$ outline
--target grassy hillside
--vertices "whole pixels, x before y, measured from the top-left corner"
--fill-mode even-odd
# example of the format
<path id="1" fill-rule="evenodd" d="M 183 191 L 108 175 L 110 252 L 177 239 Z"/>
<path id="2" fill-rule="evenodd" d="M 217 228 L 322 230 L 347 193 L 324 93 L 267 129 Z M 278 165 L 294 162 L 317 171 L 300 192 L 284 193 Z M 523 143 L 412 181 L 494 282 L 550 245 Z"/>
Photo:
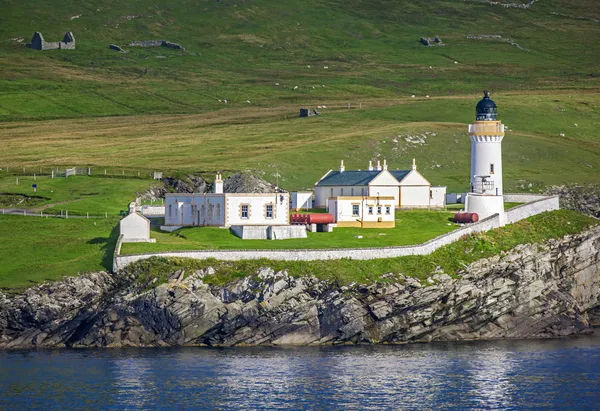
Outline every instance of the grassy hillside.
<path id="1" fill-rule="evenodd" d="M 314 104 L 331 101 L 408 97 L 413 94 L 438 96 L 479 92 L 484 87 L 494 91 L 550 89 L 597 89 L 599 73 L 597 51 L 600 8 L 595 0 L 540 0 L 527 9 L 508 8 L 478 0 L 301 0 L 194 0 L 180 0 L 158 3 L 136 0 L 111 0 L 32 2 L 3 0 L 0 18 L 0 121 L 50 118 L 153 114 L 200 113 L 226 107 L 276 107 L 283 103 Z M 59 41 L 66 30 L 75 32 L 77 50 L 36 51 L 23 47 L 37 29 L 50 41 Z M 168 49 L 126 47 L 131 40 L 164 39 L 182 44 L 187 52 Z M 421 36 L 430 37 L 440 35 L 446 47 L 425 47 L 418 42 Z M 129 53 L 120 53 L 107 49 L 111 42 L 125 47 Z M 483 35 L 495 35 L 501 38 L 471 39 Z M 501 0 L 512 4 L 520 0 Z"/>

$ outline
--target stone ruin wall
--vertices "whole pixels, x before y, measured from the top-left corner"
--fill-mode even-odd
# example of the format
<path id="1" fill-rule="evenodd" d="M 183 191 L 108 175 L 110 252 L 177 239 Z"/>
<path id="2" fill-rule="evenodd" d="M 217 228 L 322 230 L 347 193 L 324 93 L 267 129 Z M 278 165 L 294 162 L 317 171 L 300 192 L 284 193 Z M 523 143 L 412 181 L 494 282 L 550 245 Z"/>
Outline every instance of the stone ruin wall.
<path id="1" fill-rule="evenodd" d="M 62 41 L 56 42 L 46 42 L 43 36 L 40 32 L 35 32 L 32 38 L 31 43 L 27 43 L 26 47 L 38 50 L 70 49 L 75 49 L 75 39 L 72 32 L 66 32 L 64 36 Z"/>

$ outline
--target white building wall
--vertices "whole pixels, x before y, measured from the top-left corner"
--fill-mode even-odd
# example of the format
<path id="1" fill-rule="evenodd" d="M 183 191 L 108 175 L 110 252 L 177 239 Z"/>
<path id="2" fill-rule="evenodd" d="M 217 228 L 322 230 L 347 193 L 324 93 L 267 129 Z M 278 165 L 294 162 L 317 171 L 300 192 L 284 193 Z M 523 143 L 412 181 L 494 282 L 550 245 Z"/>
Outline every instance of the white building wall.
<path id="1" fill-rule="evenodd" d="M 273 193 L 271 194 L 227 194 L 226 199 L 227 219 L 225 222 L 225 226 L 238 225 L 285 225 L 289 224 L 289 193 Z M 266 218 L 266 205 L 273 205 L 273 218 Z M 247 218 L 242 218 L 241 213 L 242 205 L 248 205 L 249 214 Z"/>
<path id="2" fill-rule="evenodd" d="M 291 205 L 290 207 L 293 209 L 312 209 L 312 198 L 313 192 L 292 192 L 290 197 Z"/>
<path id="3" fill-rule="evenodd" d="M 379 222 L 379 218 L 383 222 L 394 222 L 395 218 L 395 206 L 396 202 L 393 196 L 388 197 L 380 197 L 379 199 L 372 197 L 337 197 L 328 199 L 328 206 L 330 214 L 332 214 L 336 223 L 341 222 L 355 222 L 359 221 L 370 222 Z M 353 205 L 359 205 L 358 215 L 353 215 Z M 386 207 L 390 207 L 390 211 L 388 214 Z M 378 207 L 381 207 L 381 213 L 379 213 Z M 369 212 L 372 206 L 372 213 Z"/>
<path id="4" fill-rule="evenodd" d="M 430 206 L 433 207 L 442 208 L 446 206 L 446 187 L 432 186 L 430 189 Z"/>
<path id="5" fill-rule="evenodd" d="M 400 207 L 405 208 L 425 208 L 429 207 L 430 199 L 430 186 L 400 186 Z"/>
<path id="6" fill-rule="evenodd" d="M 400 204 L 399 203 L 399 189 L 397 184 L 393 186 L 387 186 L 369 185 L 369 189 L 368 196 L 371 197 L 378 197 L 376 196 L 385 197 L 393 197 L 396 205 Z"/>
<path id="7" fill-rule="evenodd" d="M 315 208 L 324 208 L 327 206 L 327 202 L 328 198 L 332 197 L 347 196 L 369 196 L 369 186 L 315 186 Z"/>
<path id="8" fill-rule="evenodd" d="M 127 242 L 131 240 L 138 241 L 146 241 L 150 239 L 150 222 L 145 218 L 136 213 L 132 213 L 127 216 L 120 221 L 120 233 L 123 237 L 123 241 Z"/>
<path id="9" fill-rule="evenodd" d="M 478 181 L 474 176 L 490 176 L 486 181 L 493 181 L 494 185 L 493 189 L 486 190 L 484 194 L 497 195 L 503 195 L 502 166 L 502 150 L 501 145 L 503 138 L 504 125 L 498 124 L 498 130 L 500 134 L 496 135 L 491 132 L 490 135 L 471 135 L 471 173 L 470 177 L 471 185 L 477 189 Z M 478 130 L 479 124 L 473 124 L 468 127 L 470 133 Z M 493 165 L 494 171 L 491 170 L 491 165 Z"/>

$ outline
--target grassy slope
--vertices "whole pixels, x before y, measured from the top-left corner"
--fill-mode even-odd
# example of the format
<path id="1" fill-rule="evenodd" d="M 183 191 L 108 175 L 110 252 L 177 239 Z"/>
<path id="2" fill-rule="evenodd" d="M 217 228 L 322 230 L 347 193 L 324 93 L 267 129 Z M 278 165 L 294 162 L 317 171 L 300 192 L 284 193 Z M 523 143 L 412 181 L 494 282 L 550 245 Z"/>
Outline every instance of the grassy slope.
<path id="1" fill-rule="evenodd" d="M 289 101 L 298 104 L 362 98 L 392 98 L 414 94 L 451 95 L 477 92 L 485 86 L 493 90 L 576 88 L 597 87 L 598 70 L 595 39 L 599 23 L 575 17 L 600 18 L 600 10 L 595 0 L 550 0 L 537 3 L 528 10 L 492 6 L 475 1 L 309 0 L 255 0 L 251 1 L 233 0 L 180 0 L 155 5 L 141 0 L 92 0 L 81 4 L 63 0 L 43 4 L 4 0 L 0 22 L 0 119 L 6 120 L 162 113 L 197 113 L 224 107 L 217 99 L 228 99 L 228 107 L 252 106 L 273 107 Z M 28 42 L 34 30 L 41 31 L 47 40 L 59 40 L 64 32 L 72 29 L 77 39 L 77 50 L 38 52 L 10 39 L 22 37 Z M 188 52 L 160 48 L 146 49 L 132 48 L 125 54 L 107 49 L 110 43 L 125 45 L 130 41 L 161 38 L 181 43 Z M 466 39 L 468 35 L 495 34 L 511 39 L 530 51 L 523 51 L 503 41 Z M 418 43 L 419 37 L 440 35 L 448 46 L 426 48 Z"/>
<path id="2" fill-rule="evenodd" d="M 598 220 L 567 210 L 560 210 L 541 214 L 508 226 L 485 233 L 468 236 L 452 244 L 443 247 L 429 255 L 361 261 L 344 259 L 339 260 L 304 262 L 259 260 L 229 262 L 225 261 L 153 258 L 136 263 L 128 268 L 131 272 L 135 272 L 150 280 L 155 277 L 159 279 L 158 285 L 166 280 L 166 276 L 178 269 L 183 269 L 189 272 L 210 266 L 216 269 L 217 274 L 204 279 L 210 284 L 223 284 L 235 279 L 247 276 L 261 267 L 270 267 L 276 270 L 287 269 L 292 276 L 314 275 L 319 278 L 336 281 L 342 284 L 380 280 L 383 273 L 399 273 L 425 280 L 438 266 L 447 273 L 454 276 L 467 265 L 481 258 L 487 258 L 509 250 L 520 244 L 537 243 L 571 234 L 578 233 L 587 228 L 598 224 Z"/>
<path id="3" fill-rule="evenodd" d="M 155 182 L 151 180 L 107 178 L 98 178 L 82 176 L 72 176 L 68 178 L 53 178 L 46 176 L 36 176 L 35 181 L 33 176 L 19 176 L 19 185 L 16 185 L 16 179 L 13 175 L 9 177 L 0 178 L 0 193 L 11 193 L 40 196 L 44 198 L 36 202 L 33 208 L 38 211 L 53 214 L 60 214 L 61 210 L 66 210 L 72 215 L 84 215 L 88 214 L 93 215 L 115 215 L 128 210 L 128 204 L 134 199 L 136 194 L 150 188 Z M 34 194 L 32 187 L 33 183 L 37 184 L 37 190 Z M 24 208 L 28 208 L 25 204 Z"/>
<path id="4" fill-rule="evenodd" d="M 113 252 L 118 236 L 117 219 L 86 220 L 45 218 L 0 215 L 0 288 L 23 288 L 43 281 L 54 280 L 66 275 L 75 275 L 79 273 L 111 269 Z"/>
<path id="5" fill-rule="evenodd" d="M 121 250 L 122 254 L 132 254 L 148 252 L 212 249 L 313 249 L 336 248 L 351 248 L 408 245 L 420 243 L 455 229 L 455 224 L 449 223 L 449 218 L 453 217 L 453 212 L 421 211 L 401 211 L 396 214 L 396 227 L 391 229 L 336 228 L 332 233 L 308 233 L 308 239 L 293 239 L 282 241 L 260 240 L 243 240 L 235 236 L 228 230 L 217 228 L 204 227 L 198 228 L 185 228 L 172 233 L 166 233 L 154 230 L 150 236 L 157 239 L 157 243 L 132 243 L 124 244 Z M 355 238 L 360 235 L 364 238 Z"/>

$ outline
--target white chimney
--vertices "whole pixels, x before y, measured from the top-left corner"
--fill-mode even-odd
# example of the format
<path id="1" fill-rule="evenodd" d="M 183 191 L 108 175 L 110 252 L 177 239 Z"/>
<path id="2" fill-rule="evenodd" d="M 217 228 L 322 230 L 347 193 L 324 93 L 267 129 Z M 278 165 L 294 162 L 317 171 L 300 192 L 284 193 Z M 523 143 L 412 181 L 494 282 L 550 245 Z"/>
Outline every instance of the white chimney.
<path id="1" fill-rule="evenodd" d="M 387 170 L 388 168 L 386 159 L 384 159 L 383 164 L 383 170 Z"/>
<path id="2" fill-rule="evenodd" d="M 344 161 L 342 160 L 341 159 L 340 168 L 339 170 L 340 172 L 341 173 L 345 171 Z"/>
<path id="3" fill-rule="evenodd" d="M 369 165 L 368 169 L 369 171 L 373 171 L 373 168 L 372 161 L 369 161 Z"/>
<path id="4" fill-rule="evenodd" d="M 221 174 L 219 172 L 216 176 L 214 183 L 214 193 L 217 194 L 222 194 L 223 192 L 223 182 L 221 178 Z"/>
<path id="5" fill-rule="evenodd" d="M 413 157 L 412 170 L 416 170 L 417 169 L 415 157 L 414 159 Z"/>
<path id="6" fill-rule="evenodd" d="M 136 212 L 136 204 L 135 202 L 131 202 L 129 205 L 129 214 L 132 214 Z"/>
<path id="7" fill-rule="evenodd" d="M 381 169 L 382 169 L 380 160 L 378 158 L 377 162 L 376 171 L 381 171 Z"/>

